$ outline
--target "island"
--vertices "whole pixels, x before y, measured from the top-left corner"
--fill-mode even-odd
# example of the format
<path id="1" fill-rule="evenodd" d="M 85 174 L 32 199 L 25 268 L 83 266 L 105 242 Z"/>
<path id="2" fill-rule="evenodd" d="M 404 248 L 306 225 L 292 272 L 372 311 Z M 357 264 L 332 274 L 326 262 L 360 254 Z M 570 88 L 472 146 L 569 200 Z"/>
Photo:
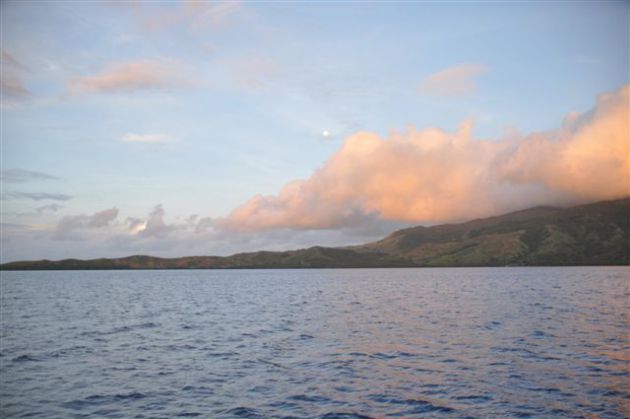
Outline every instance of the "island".
<path id="1" fill-rule="evenodd" d="M 126 269 L 221 269 L 332 268 L 417 267 L 525 266 L 630 265 L 630 197 L 565 208 L 545 206 L 531 208 L 498 216 L 474 220 L 462 223 L 412 227 L 396 231 L 381 240 L 361 245 L 340 247 L 314 247 L 288 251 L 262 251 L 234 254 L 230 256 L 192 256 L 169 258 L 140 255 L 116 258 L 19 261 L 0 264 L 0 270 L 103 270 Z"/>

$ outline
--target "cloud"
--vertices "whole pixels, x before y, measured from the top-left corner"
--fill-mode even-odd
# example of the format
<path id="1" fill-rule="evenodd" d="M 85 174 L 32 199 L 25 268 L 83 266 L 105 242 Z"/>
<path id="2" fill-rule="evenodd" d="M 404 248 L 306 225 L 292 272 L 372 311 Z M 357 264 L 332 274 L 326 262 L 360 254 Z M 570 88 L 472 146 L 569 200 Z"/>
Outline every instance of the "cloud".
<path id="1" fill-rule="evenodd" d="M 26 70 L 26 67 L 21 63 L 11 54 L 7 51 L 5 50 L 1 50 L 0 53 L 0 62 L 5 66 L 14 68 L 19 69 Z"/>
<path id="2" fill-rule="evenodd" d="M 135 234 L 145 229 L 146 227 L 146 222 L 139 218 L 132 217 L 128 217 L 126 221 L 127 221 L 127 225 L 128 229 L 129 232 Z"/>
<path id="3" fill-rule="evenodd" d="M 29 97 L 29 92 L 24 86 L 19 78 L 17 77 L 3 74 L 0 81 L 0 89 L 3 96 L 5 95 L 13 99 L 23 99 Z"/>
<path id="4" fill-rule="evenodd" d="M 215 220 L 213 218 L 209 217 L 205 217 L 198 219 L 195 226 L 195 232 L 197 233 L 201 233 L 205 232 L 210 231 L 213 229 Z"/>
<path id="5" fill-rule="evenodd" d="M 175 140 L 171 137 L 163 134 L 141 134 L 127 133 L 122 136 L 122 140 L 126 142 L 152 143 L 161 144 L 172 142 Z"/>
<path id="6" fill-rule="evenodd" d="M 43 205 L 35 208 L 34 211 L 20 212 L 3 212 L 2 215 L 8 215 L 22 217 L 42 216 L 45 215 L 53 214 L 57 212 L 64 207 L 58 204 L 49 204 L 47 205 Z"/>
<path id="7" fill-rule="evenodd" d="M 11 199 L 28 199 L 36 201 L 48 200 L 67 201 L 74 198 L 73 196 L 65 194 L 55 193 L 47 193 L 43 192 L 39 193 L 23 192 L 8 192 L 10 193 L 2 194 L 0 199 L 4 200 Z"/>
<path id="8" fill-rule="evenodd" d="M 26 69 L 26 67 L 18 61 L 15 57 L 5 50 L 0 50 L 0 65 L 3 69 L 0 73 L 0 91 L 3 98 L 12 101 L 27 99 L 30 95 L 30 93 L 25 87 L 21 79 L 21 75 Z"/>
<path id="9" fill-rule="evenodd" d="M 47 205 L 44 205 L 36 208 L 36 213 L 42 215 L 40 214 L 50 213 L 54 213 L 58 211 L 63 208 L 63 206 L 58 204 L 51 204 Z"/>
<path id="10" fill-rule="evenodd" d="M 94 229 L 107 227 L 118 216 L 119 210 L 114 207 L 112 208 L 97 212 L 91 215 L 84 215 L 64 216 L 58 223 L 52 237 L 55 240 L 81 239 L 80 237 L 73 234 L 76 230 Z"/>
<path id="11" fill-rule="evenodd" d="M 315 244 L 332 246 L 363 243 L 380 237 L 403 225 L 399 223 L 388 223 L 371 217 L 372 223 L 350 229 L 305 231 L 298 234 L 288 228 L 269 231 L 240 233 L 214 228 L 214 219 L 195 215 L 167 220 L 163 205 L 157 205 L 144 217 L 126 217 L 123 222 L 117 222 L 120 216 L 114 208 L 91 215 L 74 215 L 65 217 L 55 226 L 21 224 L 16 227 L 1 226 L 0 242 L 9 243 L 0 256 L 2 261 L 46 258 L 50 259 L 73 258 L 118 257 L 133 254 L 150 254 L 166 257 L 185 256 L 193 254 L 226 255 L 244 251 L 271 250 L 285 250 L 305 247 Z M 63 246 L 58 245 L 58 240 L 64 240 Z"/>
<path id="12" fill-rule="evenodd" d="M 630 193 L 630 132 L 629 128 L 630 96 L 630 85 L 626 85 L 617 91 L 600 95 L 594 110 L 582 115 L 573 113 L 567 116 L 564 127 L 558 131 L 532 134 L 501 155 L 496 174 L 503 180 L 517 186 L 525 184 L 542 184 L 552 191 L 570 195 L 580 200 L 605 199 L 619 197 Z"/>
<path id="13" fill-rule="evenodd" d="M 114 207 L 109 209 L 108 209 L 95 213 L 89 217 L 87 222 L 87 226 L 91 228 L 98 228 L 106 226 L 113 220 L 118 216 L 119 210 Z"/>
<path id="14" fill-rule="evenodd" d="M 31 230 L 32 228 L 31 226 L 26 224 L 4 223 L 0 223 L 0 231 L 4 232 L 5 233 L 9 231 L 20 231 Z"/>
<path id="15" fill-rule="evenodd" d="M 240 1 L 208 2 L 200 0 L 187 1 L 186 8 L 186 17 L 192 18 L 188 27 L 193 31 L 197 31 L 206 28 L 216 28 L 226 25 L 235 15 L 243 10 L 243 3 Z"/>
<path id="16" fill-rule="evenodd" d="M 575 58 L 576 63 L 580 64 L 593 65 L 601 65 L 605 64 L 605 61 L 601 59 L 580 54 Z"/>
<path id="17" fill-rule="evenodd" d="M 421 87 L 421 91 L 427 93 L 438 96 L 459 96 L 470 95 L 476 91 L 476 78 L 488 71 L 486 66 L 479 64 L 462 64 L 456 66 L 450 67 L 433 74 L 424 79 Z"/>
<path id="18" fill-rule="evenodd" d="M 236 83 L 241 87 L 246 89 L 257 90 L 264 89 L 269 87 L 269 79 L 278 73 L 279 69 L 278 63 L 268 56 L 260 55 L 252 55 L 248 56 L 242 56 L 237 59 L 234 59 L 226 63 L 230 69 Z"/>
<path id="19" fill-rule="evenodd" d="M 630 165 L 628 116 L 630 99 L 630 86 L 625 86 L 616 91 L 601 95 L 594 109 L 582 115 L 571 114 L 560 129 L 511 139 L 492 141 L 472 138 L 472 123 L 464 121 L 457 133 L 450 133 L 434 128 L 418 131 L 414 130 L 384 138 L 372 133 L 362 132 L 349 137 L 338 151 L 308 179 L 290 182 L 275 196 L 255 196 L 234 210 L 227 218 L 216 221 L 217 227 L 233 231 L 250 231 L 276 229 L 330 229 L 364 224 L 375 217 L 381 220 L 420 222 L 440 222 L 475 218 L 542 204 L 568 204 L 620 197 L 630 194 Z"/>
<path id="20" fill-rule="evenodd" d="M 31 181 L 46 180 L 59 180 L 60 178 L 55 176 L 40 172 L 15 168 L 17 169 L 6 169 L 0 170 L 0 181 L 4 182 L 13 183 L 22 183 Z"/>
<path id="21" fill-rule="evenodd" d="M 175 228 L 166 224 L 164 220 L 165 212 L 161 204 L 154 207 L 145 223 L 144 228 L 137 233 L 143 237 L 156 237 L 165 236 Z"/>
<path id="22" fill-rule="evenodd" d="M 78 77 L 70 80 L 68 84 L 69 91 L 74 94 L 131 92 L 141 90 L 159 89 L 182 86 L 184 82 L 177 76 L 178 70 L 171 64 L 153 60 L 141 60 L 112 63 L 105 67 L 100 73 L 90 76 Z"/>
<path id="23" fill-rule="evenodd" d="M 127 228 L 129 232 L 143 238 L 154 237 L 165 237 L 170 233 L 183 227 L 188 227 L 183 225 L 167 224 L 164 219 L 165 217 L 165 211 L 162 205 L 158 204 L 151 210 L 146 219 L 131 217 L 127 217 Z"/>
<path id="24" fill-rule="evenodd" d="M 242 1 L 217 1 L 189 0 L 178 3 L 163 4 L 142 2 L 114 2 L 115 5 L 125 7 L 132 12 L 141 23 L 143 29 L 151 32 L 168 30 L 174 28 L 182 28 L 191 33 L 196 33 L 205 29 L 216 29 L 224 27 L 239 13 L 243 11 L 244 7 Z"/>

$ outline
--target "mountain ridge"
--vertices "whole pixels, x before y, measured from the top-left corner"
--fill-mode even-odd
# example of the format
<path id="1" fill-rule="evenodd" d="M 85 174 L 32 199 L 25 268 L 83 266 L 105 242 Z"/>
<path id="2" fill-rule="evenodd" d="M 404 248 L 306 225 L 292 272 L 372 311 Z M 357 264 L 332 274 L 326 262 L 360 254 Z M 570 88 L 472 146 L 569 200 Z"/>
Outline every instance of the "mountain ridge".
<path id="1" fill-rule="evenodd" d="M 593 203 L 566 208 L 539 206 L 491 217 L 476 219 L 460 223 L 410 227 L 396 231 L 380 240 L 361 245 L 338 247 L 317 246 L 287 251 L 262 251 L 238 253 L 228 256 L 188 256 L 172 258 L 163 258 L 145 255 L 134 255 L 118 258 L 46 260 L 8 262 L 0 265 L 0 270 L 84 270 L 133 269 L 227 269 L 250 268 L 348 268 L 373 267 L 522 266 L 630 265 L 630 197 Z"/>

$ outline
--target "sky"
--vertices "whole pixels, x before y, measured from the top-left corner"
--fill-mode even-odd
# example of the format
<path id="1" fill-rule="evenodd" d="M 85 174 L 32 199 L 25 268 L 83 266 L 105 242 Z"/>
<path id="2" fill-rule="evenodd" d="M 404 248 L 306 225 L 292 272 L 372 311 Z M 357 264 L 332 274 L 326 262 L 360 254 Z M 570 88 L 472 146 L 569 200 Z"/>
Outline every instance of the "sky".
<path id="1" fill-rule="evenodd" d="M 400 227 L 462 221 L 540 205 L 570 205 L 630 195 L 629 107 L 630 95 L 630 3 L 621 1 L 475 2 L 296 2 L 262 1 L 253 2 L 7 1 L 0 3 L 1 45 L 0 203 L 2 260 L 116 257 L 144 253 L 158 256 L 219 255 L 263 249 L 278 250 L 320 245 L 347 245 L 376 240 Z"/>

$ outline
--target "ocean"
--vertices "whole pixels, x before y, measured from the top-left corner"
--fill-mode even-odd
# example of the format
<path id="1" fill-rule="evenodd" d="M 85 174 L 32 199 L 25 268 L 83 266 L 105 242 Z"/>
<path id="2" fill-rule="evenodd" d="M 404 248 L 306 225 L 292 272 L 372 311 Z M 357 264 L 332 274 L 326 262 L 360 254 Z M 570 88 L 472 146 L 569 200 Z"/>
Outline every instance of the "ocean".
<path id="1" fill-rule="evenodd" d="M 98 417 L 125 418 L 167 418 L 190 416 L 218 418 L 505 417 L 621 418 L 630 416 L 630 267 L 578 267 L 524 268 L 495 268 L 260 270 L 67 271 L 0 272 L 0 416 L 51 418 Z"/>

